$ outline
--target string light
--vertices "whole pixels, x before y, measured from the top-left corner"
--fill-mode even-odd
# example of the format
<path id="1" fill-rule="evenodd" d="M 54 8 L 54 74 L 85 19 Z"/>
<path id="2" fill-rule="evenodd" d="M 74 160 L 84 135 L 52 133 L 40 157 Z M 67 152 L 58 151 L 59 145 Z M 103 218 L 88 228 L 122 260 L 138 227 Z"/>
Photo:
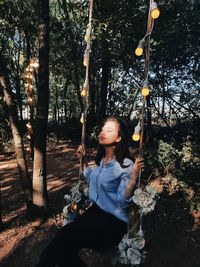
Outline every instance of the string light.
<path id="1" fill-rule="evenodd" d="M 33 100 L 30 96 L 28 99 L 29 104 L 30 103 L 34 102 L 33 101 Z"/>
<path id="2" fill-rule="evenodd" d="M 39 64 L 36 60 L 35 62 L 30 64 L 30 66 L 36 69 L 39 67 Z"/>
<path id="3" fill-rule="evenodd" d="M 30 64 L 26 69 L 27 72 L 32 72 L 33 70 L 33 68 L 30 68 Z"/>
<path id="4" fill-rule="evenodd" d="M 27 83 L 26 85 L 25 83 L 25 87 L 31 89 L 33 88 L 33 85 L 29 83 Z"/>
<path id="5" fill-rule="evenodd" d="M 145 97 L 149 95 L 150 91 L 149 89 L 148 80 L 146 79 L 143 84 L 142 91 L 141 89 L 141 94 Z"/>
<path id="6" fill-rule="evenodd" d="M 147 31 L 145 37 L 143 37 L 139 43 L 138 47 L 136 48 L 135 53 L 138 56 L 142 56 L 143 52 L 145 46 L 144 60 L 145 58 L 144 67 L 144 73 L 145 81 L 144 81 L 141 89 L 141 93 L 143 97 L 142 100 L 142 113 L 140 118 L 140 122 L 138 124 L 135 128 L 134 134 L 132 136 L 133 141 L 139 141 L 139 156 L 143 156 L 144 138 L 145 115 L 145 110 L 149 111 L 147 107 L 151 104 L 150 103 L 146 101 L 146 97 L 148 96 L 150 92 L 148 82 L 149 73 L 150 45 L 151 34 L 153 29 L 154 23 L 154 19 L 158 18 L 160 14 L 160 12 L 154 0 L 149 0 L 149 8 L 147 24 Z M 142 192 L 141 187 L 141 179 L 142 173 L 140 170 L 139 176 L 138 174 L 137 190 L 141 190 L 137 192 L 141 192 Z M 139 211 L 140 215 L 139 222 L 139 232 L 142 233 L 142 215 L 143 215 L 141 211 Z M 124 257 L 126 258 L 123 258 L 123 262 L 127 261 L 128 264 L 133 262 L 131 258 L 131 261 L 128 257 Z M 139 193 L 138 193 L 138 197 L 141 197 Z M 132 227 L 130 219 L 129 221 L 129 222 Z M 141 236 L 143 237 L 143 233 Z M 141 251 L 142 253 L 143 255 L 143 251 Z M 149 118 L 151 119 L 149 115 Z"/>
<path id="7" fill-rule="evenodd" d="M 29 73 L 25 75 L 25 78 L 30 79 L 34 78 L 33 77 L 33 76 L 30 71 Z"/>
<path id="8" fill-rule="evenodd" d="M 141 56 L 143 53 L 145 42 L 145 38 L 144 38 L 140 40 L 138 45 L 136 49 L 135 48 L 135 53 L 137 56 Z"/>
<path id="9" fill-rule="evenodd" d="M 84 121 L 84 114 L 82 113 L 81 116 L 80 121 L 83 125 Z"/>
<path id="10" fill-rule="evenodd" d="M 28 129 L 32 129 L 30 128 L 32 127 L 29 121 L 26 125 Z"/>
<path id="11" fill-rule="evenodd" d="M 84 55 L 83 64 L 86 68 L 89 64 L 89 52 L 86 50 Z"/>
<path id="12" fill-rule="evenodd" d="M 136 127 L 135 126 L 134 134 L 132 136 L 133 141 L 139 141 L 140 139 L 140 123 L 139 121 Z"/>
<path id="13" fill-rule="evenodd" d="M 81 96 L 83 97 L 87 96 L 88 88 L 89 88 L 88 81 L 86 80 L 83 86 L 83 88 L 81 92 Z"/>
<path id="14" fill-rule="evenodd" d="M 153 19 L 157 19 L 160 15 L 160 11 L 159 10 L 156 2 L 153 2 L 151 5 L 151 16 Z"/>
<path id="15" fill-rule="evenodd" d="M 37 59 L 31 59 L 29 65 L 31 67 L 35 69 L 37 69 L 39 67 L 39 63 Z"/>
<path id="16" fill-rule="evenodd" d="M 84 88 L 81 92 L 81 96 L 84 97 L 87 95 L 87 92 Z"/>
<path id="17" fill-rule="evenodd" d="M 32 125 L 34 113 L 33 104 L 33 93 L 32 95 L 33 87 L 32 82 L 33 77 L 33 73 L 39 66 L 38 60 L 34 59 L 30 59 L 28 66 L 25 69 L 25 73 L 24 77 L 25 81 L 25 87 L 27 91 L 29 111 L 30 113 L 29 117 L 29 121 L 26 125 L 28 134 L 27 133 L 27 138 L 30 142 L 30 148 L 27 149 L 27 151 L 31 151 L 31 159 L 33 156 L 33 132 Z"/>
<path id="18" fill-rule="evenodd" d="M 85 144 L 85 133 L 87 117 L 87 113 L 89 106 L 89 60 L 90 55 L 91 51 L 91 42 L 92 22 L 92 18 L 93 4 L 93 0 L 90 0 L 89 3 L 89 21 L 87 27 L 85 36 L 86 46 L 85 52 L 83 58 L 83 64 L 86 68 L 85 69 L 85 82 L 82 89 L 81 96 L 84 97 L 83 102 L 83 112 L 81 116 L 80 121 L 82 125 L 81 140 L 81 144 L 84 148 Z M 81 156 L 80 161 L 79 171 L 79 175 L 81 178 L 83 171 L 83 159 Z"/>
<path id="19" fill-rule="evenodd" d="M 84 38 L 86 42 L 88 42 L 90 38 L 90 31 L 89 26 L 86 31 L 85 37 Z"/>

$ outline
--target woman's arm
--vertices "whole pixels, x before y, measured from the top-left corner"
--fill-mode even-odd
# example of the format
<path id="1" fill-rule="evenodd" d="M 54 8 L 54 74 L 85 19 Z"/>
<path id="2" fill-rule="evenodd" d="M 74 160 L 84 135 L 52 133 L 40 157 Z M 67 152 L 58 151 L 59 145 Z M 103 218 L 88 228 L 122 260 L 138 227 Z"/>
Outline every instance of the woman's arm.
<path id="1" fill-rule="evenodd" d="M 133 195 L 135 187 L 140 171 L 143 171 L 144 167 L 144 159 L 142 157 L 138 157 L 135 161 L 134 165 L 133 166 L 131 176 L 129 180 L 125 189 L 125 191 L 124 196 L 126 200 L 130 199 Z"/>
<path id="2" fill-rule="evenodd" d="M 82 171 L 84 172 L 88 166 L 88 163 L 85 150 L 84 146 L 80 145 L 77 150 L 76 152 L 76 156 L 77 155 L 79 159 L 82 159 Z"/>

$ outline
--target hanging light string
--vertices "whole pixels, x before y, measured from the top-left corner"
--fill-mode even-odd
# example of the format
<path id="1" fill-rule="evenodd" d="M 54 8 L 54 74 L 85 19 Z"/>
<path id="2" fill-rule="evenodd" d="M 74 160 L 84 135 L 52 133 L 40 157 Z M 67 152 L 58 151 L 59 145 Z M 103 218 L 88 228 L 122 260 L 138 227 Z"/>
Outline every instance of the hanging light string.
<path id="1" fill-rule="evenodd" d="M 150 93 L 148 80 L 149 76 L 149 70 L 150 48 L 150 40 L 153 29 L 154 23 L 154 19 L 158 18 L 160 14 L 160 12 L 157 6 L 157 4 L 154 0 L 150 0 L 149 3 L 149 7 L 147 25 L 147 29 L 146 34 L 140 41 L 138 46 L 135 51 L 136 56 L 141 56 L 143 53 L 144 48 L 145 50 L 145 54 L 144 52 L 145 57 L 144 76 L 144 81 L 141 89 L 141 93 L 143 97 L 142 102 L 142 107 L 141 112 L 140 121 L 136 127 L 133 136 L 133 140 L 136 139 L 135 141 L 139 141 L 139 156 L 143 156 L 144 136 L 144 120 L 147 103 L 147 97 L 149 97 L 149 93 Z M 141 185 L 141 172 L 140 170 L 138 181 L 138 189 Z M 139 125 L 140 129 L 138 131 L 138 127 Z M 137 127 L 137 132 L 136 130 Z"/>
<path id="2" fill-rule="evenodd" d="M 146 108 L 147 106 L 147 97 L 149 97 L 149 93 L 150 93 L 148 82 L 149 74 L 149 70 L 150 48 L 150 39 L 154 24 L 154 19 L 158 18 L 160 14 L 160 12 L 158 9 L 157 4 L 153 1 L 155 0 L 149 0 L 149 8 L 147 24 L 147 30 L 146 34 L 140 41 L 138 46 L 135 51 L 136 56 L 140 56 L 143 54 L 143 50 L 145 49 L 144 58 L 145 56 L 144 73 L 144 81 L 141 89 L 141 93 L 143 97 L 142 100 L 142 105 L 140 119 L 136 127 L 133 135 L 132 138 L 135 141 L 139 141 L 139 156 L 143 156 L 144 136 L 144 124 L 145 120 L 144 120 Z M 142 212 L 140 212 L 139 219 L 139 235 L 143 236 L 142 225 L 142 220 L 143 216 Z M 137 188 L 141 188 L 141 170 L 140 170 L 137 184 Z"/>
<path id="3" fill-rule="evenodd" d="M 38 60 L 34 59 L 30 59 L 29 63 L 25 70 L 24 76 L 25 82 L 25 87 L 27 91 L 28 100 L 29 112 L 29 121 L 26 125 L 28 133 L 27 136 L 27 137 L 30 141 L 33 135 L 33 129 L 32 125 L 33 121 L 33 84 L 33 73 L 38 69 L 39 65 Z"/>
<path id="4" fill-rule="evenodd" d="M 84 109 L 80 120 L 82 124 L 81 144 L 83 147 L 84 149 L 85 147 L 85 137 L 86 125 L 87 113 L 89 105 L 89 62 L 91 50 L 91 42 L 92 24 L 92 20 L 93 4 L 93 0 L 89 0 L 89 22 L 87 26 L 85 37 L 86 44 L 86 48 L 84 54 L 83 61 L 83 65 L 84 65 L 86 69 L 85 74 L 85 79 L 81 93 L 82 98 L 83 96 Z M 83 172 L 83 158 L 82 156 L 80 160 L 79 176 L 80 178 Z"/>

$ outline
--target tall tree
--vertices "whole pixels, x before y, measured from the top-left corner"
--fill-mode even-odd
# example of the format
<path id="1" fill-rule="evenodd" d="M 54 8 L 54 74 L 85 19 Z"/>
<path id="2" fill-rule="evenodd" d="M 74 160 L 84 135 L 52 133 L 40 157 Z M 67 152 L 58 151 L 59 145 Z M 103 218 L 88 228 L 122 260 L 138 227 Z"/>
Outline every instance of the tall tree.
<path id="1" fill-rule="evenodd" d="M 46 138 L 48 115 L 49 93 L 49 0 L 40 0 L 40 13 L 39 36 L 39 59 L 38 82 L 38 96 L 37 111 L 34 131 L 35 135 L 34 157 L 33 176 L 33 204 L 37 207 L 39 212 L 45 212 L 47 209 L 47 195 L 46 172 Z"/>
<path id="2" fill-rule="evenodd" d="M 10 125 L 12 130 L 13 140 L 16 157 L 17 164 L 21 181 L 22 187 L 24 191 L 25 195 L 25 203 L 27 204 L 27 208 L 28 210 L 32 203 L 31 188 L 31 182 L 29 178 L 28 170 L 25 158 L 24 148 L 23 143 L 22 136 L 20 132 L 17 109 L 14 99 L 11 86 L 10 83 L 8 73 L 5 62 L 5 60 L 1 55 L 0 74 L 0 84 L 3 90 L 4 95 L 6 104 L 8 108 L 9 117 Z"/>

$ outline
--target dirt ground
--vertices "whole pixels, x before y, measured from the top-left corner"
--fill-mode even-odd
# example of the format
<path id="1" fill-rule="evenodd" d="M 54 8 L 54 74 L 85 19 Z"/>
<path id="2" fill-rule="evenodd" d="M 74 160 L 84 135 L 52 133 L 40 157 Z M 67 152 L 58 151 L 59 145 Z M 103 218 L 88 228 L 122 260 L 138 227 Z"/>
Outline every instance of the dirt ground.
<path id="1" fill-rule="evenodd" d="M 76 146 L 69 142 L 49 143 L 48 147 L 47 162 L 47 174 L 49 203 L 52 215 L 47 221 L 40 221 L 39 219 L 31 220 L 26 217 L 25 212 L 25 207 L 23 201 L 23 193 L 21 189 L 18 173 L 16 166 L 15 159 L 11 156 L 1 156 L 0 161 L 1 201 L 3 220 L 3 229 L 0 234 L 0 263 L 1 267 L 35 267 L 41 252 L 62 224 L 62 211 L 64 204 L 63 195 L 68 192 L 71 186 L 77 182 L 79 169 L 79 163 L 74 153 Z M 178 194 L 169 197 L 161 194 L 154 211 L 143 218 L 143 229 L 145 233 L 146 243 L 146 261 L 140 266 L 147 267 L 200 267 L 200 229 L 199 225 L 194 223 L 194 219 L 189 212 L 188 208 L 182 196 Z M 106 267 L 113 266 L 110 261 L 112 253 L 108 252 L 101 254 L 89 250 L 85 250 L 80 253 L 87 263 L 89 267 L 98 267 L 102 266 Z M 30 160 L 29 165 L 30 173 L 32 173 L 32 163 Z"/>

